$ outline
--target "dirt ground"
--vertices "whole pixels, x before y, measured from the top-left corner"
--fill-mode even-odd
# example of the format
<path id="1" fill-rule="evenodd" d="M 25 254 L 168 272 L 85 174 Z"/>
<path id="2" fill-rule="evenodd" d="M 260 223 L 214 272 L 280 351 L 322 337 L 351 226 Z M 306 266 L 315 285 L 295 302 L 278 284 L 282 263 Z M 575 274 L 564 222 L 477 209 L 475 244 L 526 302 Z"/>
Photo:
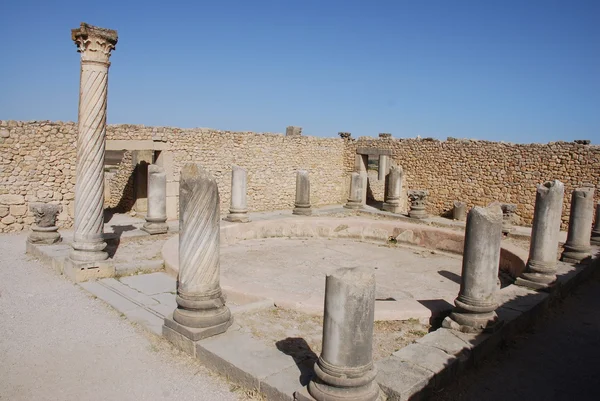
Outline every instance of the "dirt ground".
<path id="1" fill-rule="evenodd" d="M 316 360 L 321 351 L 322 331 L 322 317 L 308 315 L 296 311 L 275 307 L 255 312 L 236 316 L 236 322 L 241 326 L 243 330 L 264 341 L 267 345 L 275 347 L 285 353 L 291 355 L 296 359 L 301 360 L 309 359 Z M 430 326 L 419 323 L 415 318 L 405 321 L 376 321 L 374 329 L 373 356 L 375 361 L 386 357 L 428 333 Z"/>

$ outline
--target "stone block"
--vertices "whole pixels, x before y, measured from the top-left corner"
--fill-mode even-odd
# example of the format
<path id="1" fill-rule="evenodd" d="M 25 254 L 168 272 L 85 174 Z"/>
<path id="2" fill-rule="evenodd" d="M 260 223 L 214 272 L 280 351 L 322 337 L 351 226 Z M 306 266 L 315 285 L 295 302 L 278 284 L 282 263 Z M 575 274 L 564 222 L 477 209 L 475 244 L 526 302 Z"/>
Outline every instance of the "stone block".
<path id="1" fill-rule="evenodd" d="M 9 213 L 9 207 L 5 206 L 0 206 L 0 218 L 2 218 L 6 217 Z"/>
<path id="2" fill-rule="evenodd" d="M 175 196 L 175 197 L 179 196 L 179 182 L 175 181 L 170 181 L 172 182 L 167 182 L 166 187 L 166 197 Z"/>
<path id="3" fill-rule="evenodd" d="M 155 273 L 124 277 L 120 279 L 122 283 L 146 295 L 152 295 L 176 291 L 176 279 L 163 272 L 157 272 Z"/>
<path id="4" fill-rule="evenodd" d="M 66 258 L 64 263 L 63 274 L 72 281 L 79 282 L 104 278 L 114 277 L 115 273 L 115 268 L 112 261 L 76 262 L 69 258 Z"/>
<path id="5" fill-rule="evenodd" d="M 0 220 L 2 223 L 7 225 L 12 224 L 16 221 L 16 219 L 15 217 L 11 215 L 7 215 L 7 216 L 3 218 Z"/>
<path id="6" fill-rule="evenodd" d="M 11 205 L 10 208 L 10 214 L 12 214 L 14 216 L 22 216 L 26 214 L 27 213 L 27 209 L 26 205 Z"/>
<path id="7" fill-rule="evenodd" d="M 135 309 L 125 312 L 124 313 L 128 320 L 136 323 L 141 325 L 147 329 L 155 334 L 160 336 L 162 333 L 163 317 L 158 314 L 144 308 L 139 307 Z"/>
<path id="8" fill-rule="evenodd" d="M 196 349 L 195 342 L 176 331 L 163 324 L 162 329 L 162 334 L 164 338 L 168 341 L 175 347 L 185 353 L 193 357 L 196 357 Z M 206 365 L 205 361 L 202 362 Z"/>
<path id="9" fill-rule="evenodd" d="M 426 399 L 430 392 L 431 388 L 429 384 L 434 377 L 434 373 L 416 365 L 403 361 L 399 357 L 391 356 L 379 361 L 375 364 L 378 370 L 378 374 L 376 380 L 383 391 L 390 399 L 401 401 Z"/>
<path id="10" fill-rule="evenodd" d="M 20 195 L 8 194 L 3 194 L 5 195 L 0 195 L 0 204 L 7 205 L 21 205 L 25 203 L 25 199 L 24 196 Z"/>
<path id="11" fill-rule="evenodd" d="M 119 312 L 124 313 L 139 308 L 139 305 L 126 298 L 112 290 L 108 287 L 99 283 L 98 281 L 91 281 L 79 283 L 79 286 L 108 304 Z"/>
<path id="12" fill-rule="evenodd" d="M 448 354 L 457 356 L 462 359 L 467 359 L 472 347 L 459 338 L 454 335 L 450 329 L 440 328 L 416 340 L 416 343 L 427 346 L 436 348 L 441 350 Z"/>
<path id="13" fill-rule="evenodd" d="M 438 348 L 416 343 L 407 346 L 392 354 L 401 360 L 421 367 L 434 373 L 434 385 L 442 385 L 455 376 L 458 370 L 458 358 L 452 354 L 446 353 Z"/>
<path id="14" fill-rule="evenodd" d="M 114 292 L 123 297 L 133 302 L 139 306 L 147 306 L 156 305 L 160 302 L 128 286 L 113 278 L 108 278 L 106 279 L 99 280 L 99 284 L 109 288 Z"/>

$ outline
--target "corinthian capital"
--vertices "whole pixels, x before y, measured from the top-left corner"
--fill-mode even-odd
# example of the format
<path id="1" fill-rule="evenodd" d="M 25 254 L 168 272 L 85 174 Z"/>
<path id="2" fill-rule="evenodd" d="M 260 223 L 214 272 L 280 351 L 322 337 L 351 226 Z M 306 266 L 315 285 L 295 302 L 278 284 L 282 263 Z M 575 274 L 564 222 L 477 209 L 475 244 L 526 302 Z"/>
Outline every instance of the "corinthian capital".
<path id="1" fill-rule="evenodd" d="M 113 49 L 115 49 L 118 39 L 117 31 L 81 23 L 80 28 L 72 29 L 72 39 L 76 44 L 81 55 L 83 61 L 88 61 L 104 63 L 109 63 L 109 58 Z"/>

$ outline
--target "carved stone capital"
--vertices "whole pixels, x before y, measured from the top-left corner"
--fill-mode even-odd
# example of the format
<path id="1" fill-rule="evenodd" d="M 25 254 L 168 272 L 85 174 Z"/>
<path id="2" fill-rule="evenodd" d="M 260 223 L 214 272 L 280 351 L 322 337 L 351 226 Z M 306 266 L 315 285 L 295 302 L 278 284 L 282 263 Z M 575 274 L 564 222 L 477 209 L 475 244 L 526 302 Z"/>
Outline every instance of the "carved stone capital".
<path id="1" fill-rule="evenodd" d="M 108 64 L 111 52 L 116 46 L 118 39 L 117 31 L 81 23 L 80 28 L 72 29 L 72 40 L 76 43 L 78 50 L 81 54 L 82 62 L 94 62 Z"/>

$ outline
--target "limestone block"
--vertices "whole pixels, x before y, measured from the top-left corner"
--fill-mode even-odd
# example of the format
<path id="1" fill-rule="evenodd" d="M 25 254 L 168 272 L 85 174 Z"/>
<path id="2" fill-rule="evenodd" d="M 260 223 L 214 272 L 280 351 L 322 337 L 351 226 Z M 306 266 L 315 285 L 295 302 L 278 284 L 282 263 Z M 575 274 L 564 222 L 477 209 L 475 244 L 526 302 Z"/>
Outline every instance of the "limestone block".
<path id="1" fill-rule="evenodd" d="M 21 205 L 25 203 L 25 199 L 24 196 L 20 195 L 8 194 L 4 194 L 6 195 L 0 195 L 0 204 L 7 205 Z"/>
<path id="2" fill-rule="evenodd" d="M 10 206 L 10 214 L 12 214 L 14 216 L 21 216 L 25 215 L 27 211 L 27 207 L 24 205 L 14 205 Z"/>
<path id="3" fill-rule="evenodd" d="M 2 223 L 7 225 L 12 224 L 16 221 L 16 218 L 14 216 L 10 215 L 9 215 L 5 217 L 1 220 Z"/>

